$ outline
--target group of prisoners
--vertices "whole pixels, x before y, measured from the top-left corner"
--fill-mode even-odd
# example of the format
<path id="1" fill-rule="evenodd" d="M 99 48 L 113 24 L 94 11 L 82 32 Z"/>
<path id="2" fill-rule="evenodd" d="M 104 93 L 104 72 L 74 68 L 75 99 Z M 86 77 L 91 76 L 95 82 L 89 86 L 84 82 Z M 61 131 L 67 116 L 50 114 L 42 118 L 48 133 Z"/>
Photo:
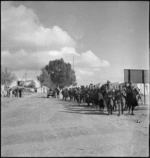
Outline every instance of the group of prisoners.
<path id="1" fill-rule="evenodd" d="M 113 114 L 113 111 L 118 111 L 118 114 L 119 116 L 124 113 L 123 112 L 128 110 L 129 113 L 129 115 L 131 110 L 131 115 L 134 115 L 134 110 L 135 106 L 138 106 L 138 100 L 142 98 L 141 97 L 139 92 L 140 88 L 139 90 L 138 88 L 134 86 L 133 87 L 131 82 L 127 83 L 127 82 L 123 85 L 124 86 L 120 85 L 117 87 L 112 86 L 110 81 L 107 81 L 105 85 L 104 83 L 101 87 L 89 86 L 83 87 L 85 86 L 73 88 L 66 88 L 62 90 L 63 100 L 77 101 L 77 102 L 80 107 L 80 104 L 87 104 L 87 106 L 93 105 L 102 112 L 104 112 L 105 107 L 106 108 L 108 113 L 108 115 Z"/>

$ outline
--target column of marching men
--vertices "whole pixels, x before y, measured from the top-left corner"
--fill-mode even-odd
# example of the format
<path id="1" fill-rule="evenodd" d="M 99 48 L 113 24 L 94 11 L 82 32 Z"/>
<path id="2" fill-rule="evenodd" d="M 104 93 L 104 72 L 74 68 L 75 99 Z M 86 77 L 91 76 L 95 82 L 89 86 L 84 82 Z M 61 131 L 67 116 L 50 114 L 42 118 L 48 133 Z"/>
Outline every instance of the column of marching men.
<path id="1" fill-rule="evenodd" d="M 138 106 L 138 102 L 139 100 L 143 101 L 142 100 L 140 93 L 140 89 L 137 87 L 133 86 L 131 82 L 127 83 L 127 81 L 123 86 L 121 85 L 117 86 L 119 87 L 114 87 L 110 82 L 111 81 L 107 81 L 105 85 L 104 83 L 101 87 L 92 86 L 94 85 L 85 86 L 70 88 L 64 88 L 61 92 L 62 96 L 62 100 L 68 100 L 77 102 L 78 105 L 83 104 L 87 104 L 87 106 L 90 106 L 91 104 L 104 113 L 104 109 L 107 109 L 108 114 L 112 114 L 114 110 L 115 111 L 119 111 L 118 112 L 119 117 L 124 111 L 129 110 L 129 114 L 131 110 L 131 114 L 134 115 L 134 110 L 135 106 Z M 3 93 L 2 88 L 1 90 L 1 96 L 4 97 L 22 97 L 22 95 L 23 89 L 18 87 L 11 88 L 7 87 L 6 87 Z M 54 92 L 55 97 L 59 96 L 60 90 L 56 88 Z"/>
<path id="2" fill-rule="evenodd" d="M 131 114 L 134 115 L 134 110 L 135 106 L 138 106 L 138 100 L 142 98 L 140 96 L 139 89 L 136 87 L 132 86 L 132 84 L 131 82 L 127 83 L 127 81 L 123 86 L 121 85 L 115 88 L 115 87 L 111 85 L 110 81 L 107 81 L 105 85 L 104 83 L 100 88 L 95 86 L 84 86 L 72 88 L 66 88 L 62 90 L 62 96 L 63 96 L 62 100 L 68 101 L 66 100 L 75 101 L 76 101 L 79 106 L 82 104 L 86 104 L 88 106 L 92 105 L 96 108 L 102 112 L 104 112 L 104 109 L 108 109 L 106 110 L 108 114 L 113 114 L 113 111 L 118 111 L 118 114 L 119 116 L 124 113 L 124 111 L 128 110 L 129 114 L 131 110 Z"/>

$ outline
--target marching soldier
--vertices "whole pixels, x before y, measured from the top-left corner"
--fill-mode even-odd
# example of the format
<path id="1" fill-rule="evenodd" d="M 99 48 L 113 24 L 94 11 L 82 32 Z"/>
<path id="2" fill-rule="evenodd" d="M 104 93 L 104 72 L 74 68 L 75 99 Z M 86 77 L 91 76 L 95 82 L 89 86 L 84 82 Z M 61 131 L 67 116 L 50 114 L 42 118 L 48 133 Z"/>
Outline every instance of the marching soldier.
<path id="1" fill-rule="evenodd" d="M 77 89 L 77 93 L 76 91 L 77 95 L 77 100 L 79 106 L 81 102 L 81 97 L 80 99 L 81 95 L 81 90 L 79 86 Z"/>
<path id="2" fill-rule="evenodd" d="M 126 95 L 124 90 L 123 89 L 121 85 L 119 85 L 119 89 L 115 91 L 115 98 L 119 107 L 119 112 L 118 116 L 120 116 L 121 112 L 121 110 L 123 115 L 123 110 L 124 100 L 123 100 Z"/>
<path id="3" fill-rule="evenodd" d="M 113 98 L 114 100 L 114 94 L 111 88 L 110 81 L 108 80 L 106 84 L 106 96 L 105 94 L 106 98 L 106 102 L 108 111 L 108 116 L 110 112 L 112 115 L 112 112 L 114 103 Z"/>
<path id="4" fill-rule="evenodd" d="M 100 89 L 98 91 L 98 101 L 100 112 L 101 110 L 102 107 L 104 112 L 104 99 Z"/>

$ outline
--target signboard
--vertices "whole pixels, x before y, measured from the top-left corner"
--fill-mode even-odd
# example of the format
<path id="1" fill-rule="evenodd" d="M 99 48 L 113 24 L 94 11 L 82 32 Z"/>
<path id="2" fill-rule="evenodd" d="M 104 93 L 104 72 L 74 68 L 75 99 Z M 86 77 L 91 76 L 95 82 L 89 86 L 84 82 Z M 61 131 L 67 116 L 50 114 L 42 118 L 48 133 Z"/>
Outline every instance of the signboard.
<path id="1" fill-rule="evenodd" d="M 149 71 L 147 70 L 143 70 L 129 69 L 124 69 L 124 82 L 140 83 L 149 83 Z"/>
<path id="2" fill-rule="evenodd" d="M 143 82 L 148 83 L 149 83 L 149 70 L 144 70 L 144 79 L 145 81 Z"/>

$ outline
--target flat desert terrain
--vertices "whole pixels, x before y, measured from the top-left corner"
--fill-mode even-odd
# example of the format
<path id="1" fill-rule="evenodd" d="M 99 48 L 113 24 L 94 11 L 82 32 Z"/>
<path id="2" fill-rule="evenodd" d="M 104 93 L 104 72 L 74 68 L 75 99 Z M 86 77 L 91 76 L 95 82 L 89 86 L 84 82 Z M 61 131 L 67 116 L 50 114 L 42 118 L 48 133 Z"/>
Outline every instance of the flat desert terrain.
<path id="1" fill-rule="evenodd" d="M 118 112 L 114 112 L 113 115 L 107 115 L 106 108 L 103 114 L 95 108 L 84 105 L 78 106 L 76 102 L 64 101 L 54 98 L 46 98 L 46 94 L 36 94 L 34 93 L 30 95 L 26 95 L 22 98 L 1 98 L 1 156 L 9 157 L 28 156 L 32 157 L 45 156 L 132 156 L 149 156 L 149 105 L 138 105 L 135 110 L 135 115 L 129 115 L 126 110 L 122 116 L 117 116 Z"/>

